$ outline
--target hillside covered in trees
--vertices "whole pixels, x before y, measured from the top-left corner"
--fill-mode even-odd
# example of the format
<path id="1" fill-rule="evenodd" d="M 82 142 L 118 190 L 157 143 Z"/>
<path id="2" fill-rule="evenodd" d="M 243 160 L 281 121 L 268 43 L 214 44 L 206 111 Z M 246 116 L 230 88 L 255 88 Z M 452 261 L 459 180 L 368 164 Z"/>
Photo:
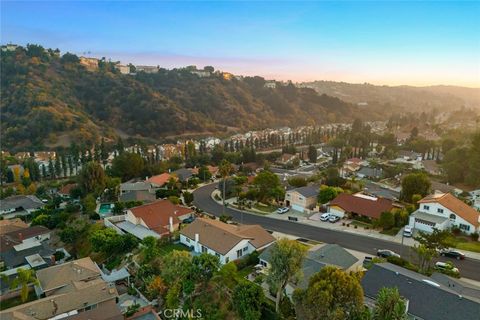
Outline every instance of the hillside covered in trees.
<path id="1" fill-rule="evenodd" d="M 367 119 L 377 119 L 384 116 L 364 109 L 359 114 L 358 107 L 331 96 L 319 95 L 311 88 L 297 88 L 291 84 L 268 88 L 264 86 L 265 81 L 262 77 L 229 78 L 220 72 L 212 73 L 211 77 L 201 78 L 186 69 L 161 70 L 154 74 L 139 72 L 134 75 L 121 74 L 112 63 L 103 59 L 98 62 L 98 71 L 89 71 L 80 63 L 78 56 L 68 53 L 61 55 L 58 50 L 45 49 L 36 45 L 30 45 L 1 53 L 1 122 L 2 148 L 15 150 L 34 149 L 67 145 L 72 142 L 91 144 L 103 137 L 112 138 L 119 136 L 152 139 L 158 141 L 163 137 L 182 135 L 195 135 L 216 134 L 267 127 L 308 125 L 351 120 L 356 117 Z"/>

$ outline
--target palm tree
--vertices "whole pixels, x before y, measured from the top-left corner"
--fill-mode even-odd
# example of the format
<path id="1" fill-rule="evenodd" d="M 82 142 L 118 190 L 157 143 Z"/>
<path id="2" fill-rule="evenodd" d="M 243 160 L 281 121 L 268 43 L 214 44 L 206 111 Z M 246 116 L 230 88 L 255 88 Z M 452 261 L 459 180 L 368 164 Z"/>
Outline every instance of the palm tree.
<path id="1" fill-rule="evenodd" d="M 222 160 L 219 166 L 219 171 L 222 177 L 223 181 L 223 191 L 222 195 L 223 209 L 222 213 L 225 215 L 225 200 L 226 196 L 225 191 L 226 180 L 233 170 L 231 163 L 227 160 L 226 159 Z"/>
<path id="2" fill-rule="evenodd" d="M 17 277 L 10 282 L 10 288 L 13 289 L 20 287 L 21 287 L 21 293 L 20 295 L 22 303 L 25 302 L 28 298 L 29 289 L 29 285 L 33 284 L 34 285 L 38 285 L 39 283 L 38 279 L 35 276 L 35 271 L 31 269 L 26 269 L 21 268 L 17 269 Z"/>
<path id="3" fill-rule="evenodd" d="M 401 297 L 397 288 L 391 288 L 383 287 L 378 293 L 376 305 L 373 312 L 373 320 L 407 320 L 406 308 L 406 304 L 405 300 Z"/>

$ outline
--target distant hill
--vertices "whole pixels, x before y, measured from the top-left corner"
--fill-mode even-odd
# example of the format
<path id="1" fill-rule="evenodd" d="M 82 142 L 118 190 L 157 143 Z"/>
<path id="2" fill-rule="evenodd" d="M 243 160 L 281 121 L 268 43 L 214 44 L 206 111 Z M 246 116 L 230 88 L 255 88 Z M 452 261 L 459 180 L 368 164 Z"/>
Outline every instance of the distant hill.
<path id="1" fill-rule="evenodd" d="M 463 106 L 480 109 L 480 88 L 470 88 L 450 86 L 436 86 L 424 87 L 402 86 L 379 86 L 368 84 L 353 84 L 341 82 L 323 81 L 316 81 L 301 84 L 314 89 L 319 93 L 334 96 L 351 103 L 386 104 L 402 108 L 406 111 L 427 111 L 435 108 L 439 110 L 450 110 L 459 108 Z"/>
<path id="2" fill-rule="evenodd" d="M 218 72 L 202 79 L 187 69 L 170 70 L 160 69 L 158 73 L 150 74 L 139 72 L 135 75 L 121 74 L 110 62 L 102 60 L 89 67 L 91 71 L 81 64 L 78 57 L 68 53 L 61 56 L 59 52 L 29 44 L 26 48 L 19 47 L 14 51 L 1 52 L 1 124 L 2 148 L 19 150 L 67 145 L 72 141 L 89 144 L 98 141 L 100 137 L 115 138 L 119 136 L 151 139 L 157 141 L 165 137 L 183 135 L 224 134 L 230 131 L 244 130 L 288 125 L 295 126 L 340 121 L 350 121 L 357 117 L 365 120 L 385 118 L 388 110 L 374 112 L 364 108 L 360 113 L 357 106 L 330 95 L 318 94 L 312 89 L 278 84 L 276 88 L 265 88 L 265 79 L 258 77 L 246 77 L 242 81 Z"/>

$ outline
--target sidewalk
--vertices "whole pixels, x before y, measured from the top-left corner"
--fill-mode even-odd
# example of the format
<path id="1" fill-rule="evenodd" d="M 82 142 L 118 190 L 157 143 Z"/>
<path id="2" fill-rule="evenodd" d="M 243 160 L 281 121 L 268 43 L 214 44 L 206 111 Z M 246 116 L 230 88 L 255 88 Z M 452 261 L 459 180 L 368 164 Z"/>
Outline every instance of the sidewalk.
<path id="1" fill-rule="evenodd" d="M 292 223 L 300 223 L 320 228 L 345 232 L 347 232 L 362 236 L 380 239 L 386 241 L 395 242 L 401 244 L 402 242 L 403 227 L 396 236 L 393 236 L 382 234 L 375 230 L 370 229 L 366 231 L 363 227 L 354 228 L 354 226 L 346 227 L 348 226 L 342 226 L 342 220 L 336 223 L 324 222 L 319 220 L 317 216 L 322 213 L 313 213 L 310 217 L 297 211 L 291 210 L 284 214 L 272 213 L 268 214 L 264 213 L 255 213 L 250 211 L 240 210 L 236 208 L 232 208 L 238 211 L 242 211 L 248 214 L 256 214 L 268 218 L 288 221 Z M 480 260 L 480 253 L 461 250 L 467 256 L 465 257 Z M 412 238 L 403 237 L 403 244 L 407 246 L 413 247 L 417 242 Z M 294 217 L 298 219 L 298 221 L 290 221 L 288 217 Z M 214 198 L 214 193 L 212 193 L 212 197 L 217 203 L 222 204 L 222 201 L 219 201 Z M 225 203 L 231 203 L 233 199 L 228 199 Z"/>

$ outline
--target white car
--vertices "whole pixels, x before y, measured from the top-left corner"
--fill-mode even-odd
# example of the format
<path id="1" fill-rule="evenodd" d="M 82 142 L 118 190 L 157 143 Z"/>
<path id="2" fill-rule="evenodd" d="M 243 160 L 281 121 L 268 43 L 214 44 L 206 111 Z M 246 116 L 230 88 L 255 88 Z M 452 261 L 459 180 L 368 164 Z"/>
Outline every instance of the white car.
<path id="1" fill-rule="evenodd" d="M 283 214 L 289 211 L 289 208 L 287 207 L 280 207 L 282 208 L 278 208 L 277 211 L 278 214 Z"/>
<path id="2" fill-rule="evenodd" d="M 335 215 L 331 215 L 328 220 L 330 223 L 335 223 L 340 220 L 340 217 L 339 217 Z"/>
<path id="3" fill-rule="evenodd" d="M 412 237 L 413 235 L 413 231 L 412 227 L 408 226 L 406 226 L 404 227 L 403 236 L 406 237 Z"/>
<path id="4" fill-rule="evenodd" d="M 440 262 L 440 261 L 435 263 L 435 269 L 440 270 L 438 271 L 443 271 L 443 270 L 447 271 L 451 271 L 457 273 L 459 273 L 459 269 L 455 267 L 452 263 L 448 262 Z"/>
<path id="5" fill-rule="evenodd" d="M 323 221 L 328 221 L 329 217 L 330 217 L 330 213 L 324 213 L 320 216 L 320 220 Z"/>

